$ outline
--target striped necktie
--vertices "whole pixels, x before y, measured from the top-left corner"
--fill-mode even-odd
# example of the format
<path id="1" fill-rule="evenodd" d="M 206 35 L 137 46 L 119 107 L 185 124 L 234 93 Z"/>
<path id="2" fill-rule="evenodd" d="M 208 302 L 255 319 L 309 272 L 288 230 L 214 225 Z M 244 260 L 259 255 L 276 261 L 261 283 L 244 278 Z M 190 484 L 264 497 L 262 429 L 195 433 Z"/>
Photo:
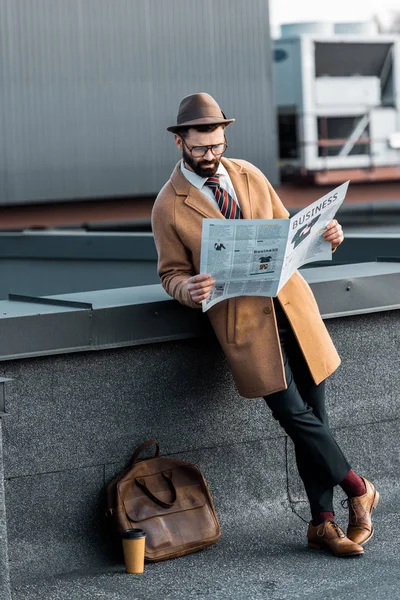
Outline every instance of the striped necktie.
<path id="1" fill-rule="evenodd" d="M 219 175 L 215 175 L 215 176 L 208 178 L 204 185 L 208 187 L 213 191 L 216 201 L 221 212 L 223 216 L 227 219 L 242 219 L 243 217 L 240 209 L 238 205 L 232 196 L 223 188 L 221 188 L 220 184 Z"/>

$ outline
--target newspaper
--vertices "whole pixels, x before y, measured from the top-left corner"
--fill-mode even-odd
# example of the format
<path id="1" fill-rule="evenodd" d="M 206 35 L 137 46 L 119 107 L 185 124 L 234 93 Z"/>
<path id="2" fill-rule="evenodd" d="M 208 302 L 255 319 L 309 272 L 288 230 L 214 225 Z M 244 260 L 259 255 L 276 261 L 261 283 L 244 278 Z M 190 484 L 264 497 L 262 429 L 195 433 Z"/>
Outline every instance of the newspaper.
<path id="1" fill-rule="evenodd" d="M 343 202 L 349 185 L 348 181 L 343 184 L 299 212 L 290 219 L 245 219 L 241 220 L 203 219 L 200 273 L 210 273 L 216 281 L 207 299 L 202 302 L 203 312 L 222 300 L 238 296 L 264 296 L 275 297 L 294 272 L 301 266 L 314 261 L 332 260 L 331 244 L 322 238 L 327 224 L 331 221 Z"/>

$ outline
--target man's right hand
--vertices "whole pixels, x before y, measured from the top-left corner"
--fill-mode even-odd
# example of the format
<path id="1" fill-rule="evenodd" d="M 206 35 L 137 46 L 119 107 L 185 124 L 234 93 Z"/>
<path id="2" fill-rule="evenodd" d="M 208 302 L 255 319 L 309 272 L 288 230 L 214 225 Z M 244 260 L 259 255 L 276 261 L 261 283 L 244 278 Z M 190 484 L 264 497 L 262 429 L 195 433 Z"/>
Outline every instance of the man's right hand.
<path id="1" fill-rule="evenodd" d="M 187 282 L 187 287 L 191 300 L 196 303 L 200 303 L 208 297 L 211 291 L 213 285 L 216 281 L 212 277 L 210 274 L 200 274 L 189 278 Z"/>

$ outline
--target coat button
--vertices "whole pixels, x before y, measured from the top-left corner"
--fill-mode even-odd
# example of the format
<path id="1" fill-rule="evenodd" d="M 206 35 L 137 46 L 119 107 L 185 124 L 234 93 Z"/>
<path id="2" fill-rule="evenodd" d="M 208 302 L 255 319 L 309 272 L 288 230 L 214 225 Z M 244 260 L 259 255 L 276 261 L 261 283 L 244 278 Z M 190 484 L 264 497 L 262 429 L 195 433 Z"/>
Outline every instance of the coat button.
<path id="1" fill-rule="evenodd" d="M 272 311 L 273 310 L 269 307 L 265 307 L 263 310 L 265 314 L 270 314 Z"/>

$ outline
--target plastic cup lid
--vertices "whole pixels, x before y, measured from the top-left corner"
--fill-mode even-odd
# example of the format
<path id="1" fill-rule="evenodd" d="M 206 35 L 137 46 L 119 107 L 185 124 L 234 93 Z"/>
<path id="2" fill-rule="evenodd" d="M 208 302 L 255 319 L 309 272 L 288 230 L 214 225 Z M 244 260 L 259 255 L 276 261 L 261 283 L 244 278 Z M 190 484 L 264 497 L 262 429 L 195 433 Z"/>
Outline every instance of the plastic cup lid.
<path id="1" fill-rule="evenodd" d="M 144 530 L 134 528 L 136 529 L 130 529 L 126 530 L 123 534 L 123 538 L 126 539 L 137 539 L 141 538 L 146 537 L 146 534 Z"/>

